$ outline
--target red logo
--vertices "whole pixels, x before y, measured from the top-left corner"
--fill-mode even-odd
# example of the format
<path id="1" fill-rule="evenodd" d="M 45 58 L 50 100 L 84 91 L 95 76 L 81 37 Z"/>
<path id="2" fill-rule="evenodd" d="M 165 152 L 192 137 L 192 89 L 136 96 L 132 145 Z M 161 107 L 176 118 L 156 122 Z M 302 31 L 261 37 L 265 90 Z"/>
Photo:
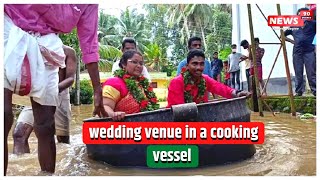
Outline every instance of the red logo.
<path id="1" fill-rule="evenodd" d="M 268 16 L 268 26 L 279 27 L 284 27 L 297 26 L 295 27 L 303 26 L 304 24 L 303 19 L 302 21 L 301 16 L 295 15 L 274 15 L 272 16 Z"/>
<path id="2" fill-rule="evenodd" d="M 299 14 L 303 20 L 312 20 L 313 18 L 313 11 L 311 10 L 302 10 L 302 12 L 301 10 Z"/>

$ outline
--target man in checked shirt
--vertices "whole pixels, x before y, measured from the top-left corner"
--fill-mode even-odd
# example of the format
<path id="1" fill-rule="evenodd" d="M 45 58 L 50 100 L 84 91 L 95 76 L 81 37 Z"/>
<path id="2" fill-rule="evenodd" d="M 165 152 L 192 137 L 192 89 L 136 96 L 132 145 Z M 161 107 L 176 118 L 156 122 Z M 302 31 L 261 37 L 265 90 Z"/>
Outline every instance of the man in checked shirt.
<path id="1" fill-rule="evenodd" d="M 254 38 L 255 43 L 256 47 L 256 62 L 257 66 L 258 74 L 257 74 L 259 82 L 261 89 L 264 87 L 264 82 L 262 76 L 263 69 L 262 68 L 262 57 L 264 56 L 265 50 L 259 46 L 259 38 Z M 241 42 L 241 47 L 242 45 L 244 49 L 248 49 L 249 53 L 249 57 L 245 57 L 245 56 L 241 58 L 243 60 L 247 58 L 249 58 L 251 66 L 250 69 L 250 75 L 254 75 L 254 67 L 252 55 L 251 51 L 251 47 L 246 39 Z M 262 95 L 266 96 L 266 88 L 265 88 L 262 93 Z"/>

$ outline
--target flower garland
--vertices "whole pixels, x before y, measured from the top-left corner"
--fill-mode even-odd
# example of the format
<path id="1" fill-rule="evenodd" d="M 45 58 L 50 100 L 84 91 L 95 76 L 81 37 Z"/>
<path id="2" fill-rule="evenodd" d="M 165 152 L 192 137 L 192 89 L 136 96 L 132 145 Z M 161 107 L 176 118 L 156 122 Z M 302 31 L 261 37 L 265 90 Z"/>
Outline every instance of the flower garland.
<path id="1" fill-rule="evenodd" d="M 126 85 L 126 86 L 135 100 L 139 103 L 140 107 L 140 112 L 146 111 L 150 111 L 155 110 L 160 108 L 159 104 L 157 104 L 158 100 L 153 91 L 153 88 L 149 85 L 149 81 L 143 76 L 141 76 L 137 77 L 126 74 L 125 70 L 119 69 L 114 72 L 114 76 L 121 78 L 125 81 Z M 144 91 L 144 94 L 142 91 L 138 86 L 142 87 Z M 137 81 L 139 82 L 137 85 Z"/>
<path id="2" fill-rule="evenodd" d="M 204 101 L 204 96 L 206 89 L 205 81 L 203 77 L 201 77 L 199 81 L 195 82 L 192 79 L 189 71 L 184 67 L 185 68 L 182 68 L 181 72 L 184 82 L 184 97 L 185 103 L 189 103 L 193 102 L 198 103 L 196 104 L 203 103 Z M 195 85 L 196 86 L 198 87 L 198 93 L 195 99 L 195 101 L 193 100 L 193 96 L 191 95 L 191 91 Z"/>

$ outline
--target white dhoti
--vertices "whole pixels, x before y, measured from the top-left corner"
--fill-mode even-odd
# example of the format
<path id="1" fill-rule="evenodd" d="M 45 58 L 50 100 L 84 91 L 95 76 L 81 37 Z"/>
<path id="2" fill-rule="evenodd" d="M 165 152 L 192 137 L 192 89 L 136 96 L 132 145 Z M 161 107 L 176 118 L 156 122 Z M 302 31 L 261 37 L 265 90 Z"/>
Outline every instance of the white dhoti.
<path id="1" fill-rule="evenodd" d="M 23 89 L 29 89 L 27 95 L 34 98 L 33 99 L 41 105 L 58 106 L 58 85 L 59 79 L 58 75 L 59 67 L 64 68 L 65 64 L 63 46 L 62 42 L 58 36 L 53 33 L 41 36 L 39 33 L 29 33 L 16 26 L 9 17 L 5 13 L 4 20 L 4 88 L 8 89 L 17 94 Z M 29 74 L 22 74 L 26 71 L 22 71 L 23 66 L 22 65 L 24 61 L 28 61 Z M 25 88 L 25 77 L 28 81 L 28 86 Z M 47 53 L 46 54 L 44 59 L 43 52 Z M 58 63 L 52 59 L 52 58 L 58 61 Z"/>
<path id="2" fill-rule="evenodd" d="M 70 98 L 69 89 L 67 89 L 59 93 L 58 103 L 59 102 L 54 116 L 55 118 L 55 131 L 57 136 L 69 136 L 70 132 L 69 130 L 69 126 L 71 119 L 71 109 Z M 35 125 L 34 124 L 34 119 L 33 112 L 31 107 L 25 107 L 21 112 L 18 118 L 17 123 L 25 123 L 31 126 Z"/>
<path id="3" fill-rule="evenodd" d="M 69 136 L 69 126 L 71 119 L 71 110 L 70 97 L 69 90 L 68 88 L 60 93 L 59 94 L 59 104 L 56 109 L 55 116 L 55 127 L 56 135 L 59 136 Z"/>

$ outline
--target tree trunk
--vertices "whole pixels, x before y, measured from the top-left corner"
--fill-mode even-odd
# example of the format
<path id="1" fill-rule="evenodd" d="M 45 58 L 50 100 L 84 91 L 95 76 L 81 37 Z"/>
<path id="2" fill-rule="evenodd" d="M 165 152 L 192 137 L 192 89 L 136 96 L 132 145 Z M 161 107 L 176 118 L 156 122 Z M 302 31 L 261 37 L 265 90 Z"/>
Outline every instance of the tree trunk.
<path id="1" fill-rule="evenodd" d="M 190 33 L 189 30 L 188 23 L 187 19 L 185 15 L 183 15 L 184 24 L 187 36 L 187 41 L 190 37 Z"/>
<path id="2" fill-rule="evenodd" d="M 202 37 L 202 39 L 204 46 L 205 50 L 207 50 L 207 45 L 204 33 L 204 30 L 202 25 L 200 25 Z"/>

